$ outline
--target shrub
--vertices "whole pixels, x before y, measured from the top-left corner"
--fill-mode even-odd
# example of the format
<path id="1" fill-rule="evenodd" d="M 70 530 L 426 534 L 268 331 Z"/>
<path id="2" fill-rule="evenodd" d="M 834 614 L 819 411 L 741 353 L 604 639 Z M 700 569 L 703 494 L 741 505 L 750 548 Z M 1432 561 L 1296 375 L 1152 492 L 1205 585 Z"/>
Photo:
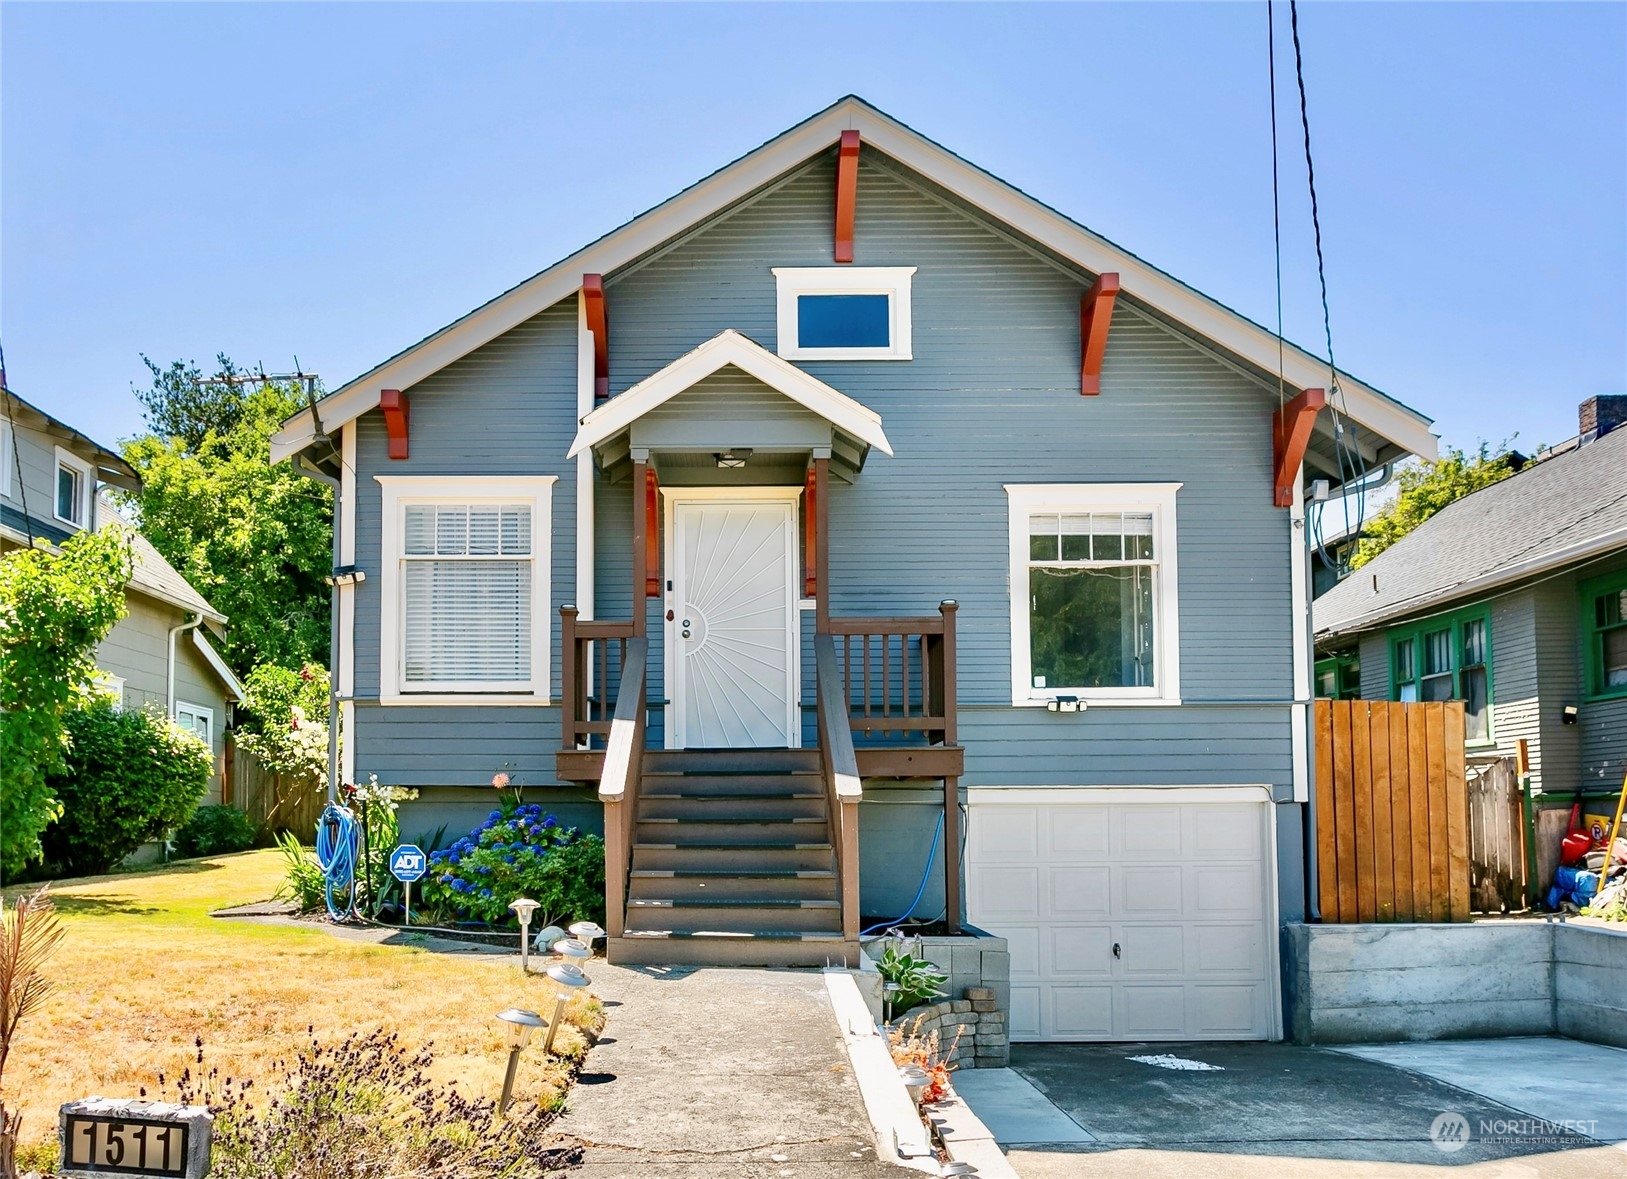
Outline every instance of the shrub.
<path id="1" fill-rule="evenodd" d="M 492 811 L 485 823 L 446 849 L 430 854 L 430 869 L 422 884 L 425 905 L 449 909 L 476 920 L 502 924 L 513 919 L 507 905 L 521 895 L 537 901 L 541 907 L 533 920 L 538 926 L 574 920 L 604 921 L 604 843 L 599 837 L 559 825 L 554 816 L 544 814 L 540 806 L 533 804 Z"/>
<path id="2" fill-rule="evenodd" d="M 284 857 L 285 869 L 284 879 L 274 894 L 277 899 L 297 904 L 301 912 L 312 912 L 325 905 L 325 880 L 323 872 L 311 852 L 290 833 L 280 832 L 275 836 L 277 847 Z"/>
<path id="3" fill-rule="evenodd" d="M 47 866 L 53 875 L 88 875 L 107 871 L 144 843 L 183 823 L 207 791 L 213 761 L 208 746 L 164 716 L 138 711 L 120 711 L 104 698 L 68 715 L 67 726 L 72 744 L 64 773 L 49 780 L 64 810 L 41 837 Z"/>
<path id="4" fill-rule="evenodd" d="M 258 834 L 258 824 L 241 808 L 228 805 L 208 805 L 199 807 L 175 834 L 174 841 L 177 854 L 184 857 L 210 856 L 246 850 L 252 846 Z"/>

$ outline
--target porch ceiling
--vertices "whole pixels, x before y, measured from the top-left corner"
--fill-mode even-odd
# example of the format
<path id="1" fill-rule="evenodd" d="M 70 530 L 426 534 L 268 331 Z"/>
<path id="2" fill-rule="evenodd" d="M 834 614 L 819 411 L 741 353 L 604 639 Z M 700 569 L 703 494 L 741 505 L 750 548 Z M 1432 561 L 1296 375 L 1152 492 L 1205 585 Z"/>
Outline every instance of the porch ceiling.
<path id="1" fill-rule="evenodd" d="M 569 457 L 591 449 L 601 469 L 613 479 L 624 473 L 635 456 L 652 457 L 674 470 L 706 466 L 721 475 L 716 455 L 728 452 L 746 456 L 743 467 L 728 469 L 731 481 L 779 481 L 780 468 L 803 470 L 809 457 L 830 457 L 834 471 L 850 478 L 858 473 L 872 447 L 892 453 L 877 413 L 772 353 L 740 333 L 728 329 L 583 417 Z"/>

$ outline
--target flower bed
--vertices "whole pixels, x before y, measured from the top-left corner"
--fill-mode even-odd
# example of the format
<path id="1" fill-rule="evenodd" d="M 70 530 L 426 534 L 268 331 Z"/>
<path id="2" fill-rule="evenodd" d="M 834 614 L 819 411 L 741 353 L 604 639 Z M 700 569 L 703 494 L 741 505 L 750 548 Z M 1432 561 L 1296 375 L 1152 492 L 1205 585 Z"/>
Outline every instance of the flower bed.
<path id="1" fill-rule="evenodd" d="M 537 804 L 516 804 L 492 811 L 485 822 L 447 848 L 430 854 L 430 871 L 423 882 L 423 900 L 427 906 L 444 909 L 468 919 L 497 924 L 512 921 L 509 904 L 522 895 L 540 903 L 536 922 L 545 925 L 580 919 L 604 921 L 604 846 L 601 838 L 561 824 Z"/>

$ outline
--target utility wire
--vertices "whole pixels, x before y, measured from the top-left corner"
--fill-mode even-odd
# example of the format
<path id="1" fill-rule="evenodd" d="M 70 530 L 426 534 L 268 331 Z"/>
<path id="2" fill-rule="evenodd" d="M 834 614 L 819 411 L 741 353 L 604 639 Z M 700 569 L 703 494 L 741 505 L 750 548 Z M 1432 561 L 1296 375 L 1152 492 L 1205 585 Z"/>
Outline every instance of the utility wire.
<path id="1" fill-rule="evenodd" d="M 17 426 L 12 408 L 12 396 L 6 381 L 3 348 L 3 342 L 0 342 L 0 401 L 3 405 L 11 444 L 11 460 L 17 481 L 17 490 L 24 522 L 24 527 L 30 549 L 35 548 L 36 542 L 32 527 L 33 521 L 28 509 L 26 486 L 21 466 Z"/>

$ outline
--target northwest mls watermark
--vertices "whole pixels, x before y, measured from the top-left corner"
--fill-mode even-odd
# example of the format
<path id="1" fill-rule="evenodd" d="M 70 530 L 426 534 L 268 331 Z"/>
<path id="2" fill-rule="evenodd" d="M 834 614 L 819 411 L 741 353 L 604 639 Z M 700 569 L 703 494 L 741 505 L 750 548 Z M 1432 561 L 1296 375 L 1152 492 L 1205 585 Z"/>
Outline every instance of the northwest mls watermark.
<path id="1" fill-rule="evenodd" d="M 1466 1115 L 1453 1111 L 1443 1111 L 1434 1118 L 1429 1129 L 1429 1136 L 1440 1151 L 1453 1154 L 1475 1141 L 1498 1145 L 1543 1146 L 1577 1146 L 1595 1141 L 1596 1119 L 1570 1119 L 1554 1121 L 1532 1117 L 1483 1118 L 1473 1127 Z"/>

